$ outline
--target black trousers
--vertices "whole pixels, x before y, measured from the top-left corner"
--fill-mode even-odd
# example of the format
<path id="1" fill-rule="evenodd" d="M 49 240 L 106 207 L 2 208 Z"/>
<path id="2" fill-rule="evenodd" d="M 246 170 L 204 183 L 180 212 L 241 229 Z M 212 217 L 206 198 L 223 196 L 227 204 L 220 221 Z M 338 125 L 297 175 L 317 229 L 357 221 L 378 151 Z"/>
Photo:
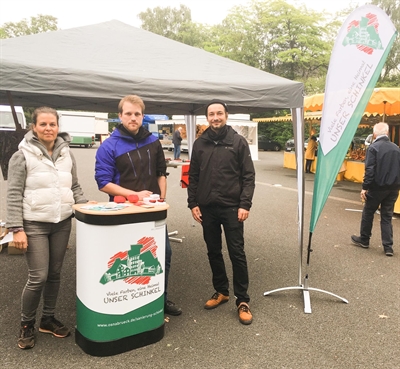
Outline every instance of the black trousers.
<path id="1" fill-rule="evenodd" d="M 312 160 L 306 159 L 306 163 L 305 170 L 306 173 L 311 173 L 311 167 L 314 160 Z"/>
<path id="2" fill-rule="evenodd" d="M 204 239 L 207 246 L 209 262 L 212 270 L 212 280 L 215 291 L 229 296 L 229 284 L 222 252 L 222 231 L 221 226 L 223 227 L 229 255 L 232 264 L 233 272 L 233 287 L 237 306 L 242 302 L 249 302 L 250 298 L 247 292 L 249 283 L 247 263 L 244 247 L 244 227 L 243 222 L 238 222 L 238 207 L 232 207 L 208 206 L 206 207 L 201 206 L 203 233 Z"/>
<path id="3" fill-rule="evenodd" d="M 373 224 L 374 215 L 380 204 L 380 216 L 381 220 L 380 224 L 381 228 L 381 234 L 382 244 L 384 248 L 393 247 L 393 235 L 392 220 L 394 209 L 394 205 L 397 199 L 399 192 L 398 190 L 370 190 L 367 192 L 367 196 L 362 215 L 362 219 L 360 229 L 360 236 L 363 241 L 369 242 Z"/>

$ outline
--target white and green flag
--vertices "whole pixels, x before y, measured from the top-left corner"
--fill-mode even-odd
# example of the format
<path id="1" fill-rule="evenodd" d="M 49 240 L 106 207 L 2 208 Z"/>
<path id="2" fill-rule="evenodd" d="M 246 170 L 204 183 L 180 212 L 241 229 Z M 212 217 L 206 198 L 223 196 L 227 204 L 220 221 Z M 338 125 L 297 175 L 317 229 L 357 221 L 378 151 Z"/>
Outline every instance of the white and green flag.
<path id="1" fill-rule="evenodd" d="M 310 225 L 310 233 L 314 231 L 315 227 L 352 140 L 385 62 L 388 54 L 396 37 L 397 31 L 387 14 L 381 9 L 373 5 L 366 5 L 356 9 L 349 15 L 340 30 L 332 52 L 326 82 L 321 124 L 317 166 L 315 178 Z"/>

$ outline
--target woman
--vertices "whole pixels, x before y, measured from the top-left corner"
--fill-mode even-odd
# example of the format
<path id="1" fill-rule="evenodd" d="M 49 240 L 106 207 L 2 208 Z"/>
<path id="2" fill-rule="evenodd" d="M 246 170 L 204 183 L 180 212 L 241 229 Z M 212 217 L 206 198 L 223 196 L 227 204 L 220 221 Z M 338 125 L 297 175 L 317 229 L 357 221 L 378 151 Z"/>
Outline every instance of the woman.
<path id="1" fill-rule="evenodd" d="M 306 165 L 305 169 L 305 173 L 311 173 L 311 168 L 312 164 L 315 159 L 315 155 L 318 145 L 317 140 L 315 136 L 311 136 L 308 142 L 307 148 L 305 153 Z"/>
<path id="2" fill-rule="evenodd" d="M 39 331 L 52 334 L 56 337 L 67 337 L 70 333 L 69 329 L 53 317 L 60 284 L 60 274 L 71 230 L 72 204 L 87 202 L 77 179 L 75 160 L 69 148 L 70 136 L 66 133 L 59 133 L 58 113 L 54 109 L 47 107 L 36 108 L 33 114 L 31 128 L 19 145 L 19 150 L 11 158 L 9 164 L 7 207 L 7 229 L 12 232 L 15 247 L 24 250 L 28 266 L 28 280 L 22 293 L 21 310 L 21 325 L 18 346 L 22 349 L 32 348 L 35 343 L 35 325 L 36 313 L 43 291 L 43 311 Z"/>

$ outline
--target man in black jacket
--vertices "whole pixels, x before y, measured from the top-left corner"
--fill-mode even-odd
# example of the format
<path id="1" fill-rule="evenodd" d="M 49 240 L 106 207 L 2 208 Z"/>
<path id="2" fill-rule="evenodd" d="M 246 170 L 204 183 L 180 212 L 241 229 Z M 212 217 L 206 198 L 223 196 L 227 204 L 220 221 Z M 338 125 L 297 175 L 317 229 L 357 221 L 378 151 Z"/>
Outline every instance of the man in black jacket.
<path id="1" fill-rule="evenodd" d="M 364 248 L 368 248 L 373 224 L 374 214 L 380 205 L 381 227 L 381 238 L 386 256 L 393 256 L 393 239 L 392 218 L 394 210 L 394 205 L 398 197 L 400 186 L 400 148 L 389 140 L 388 136 L 389 130 L 389 126 L 382 122 L 375 125 L 373 131 L 374 142 L 368 147 L 365 163 L 365 171 L 361 194 L 361 199 L 365 202 L 360 229 L 360 237 L 352 235 L 351 239 L 353 243 Z"/>
<path id="2" fill-rule="evenodd" d="M 233 286 L 239 317 L 239 321 L 243 324 L 252 324 L 252 314 L 248 305 L 250 298 L 247 291 L 249 282 L 246 256 L 244 251 L 243 222 L 248 218 L 255 186 L 255 172 L 247 140 L 226 124 L 228 116 L 226 103 L 218 100 L 214 100 L 206 106 L 206 115 L 209 126 L 201 136 L 194 142 L 189 171 L 188 206 L 191 210 L 193 218 L 202 225 L 204 239 L 207 246 L 209 262 L 211 267 L 213 286 L 216 292 L 206 303 L 204 308 L 212 309 L 229 300 L 229 285 L 222 253 L 221 225 L 223 226 L 229 254 L 233 269 Z"/>

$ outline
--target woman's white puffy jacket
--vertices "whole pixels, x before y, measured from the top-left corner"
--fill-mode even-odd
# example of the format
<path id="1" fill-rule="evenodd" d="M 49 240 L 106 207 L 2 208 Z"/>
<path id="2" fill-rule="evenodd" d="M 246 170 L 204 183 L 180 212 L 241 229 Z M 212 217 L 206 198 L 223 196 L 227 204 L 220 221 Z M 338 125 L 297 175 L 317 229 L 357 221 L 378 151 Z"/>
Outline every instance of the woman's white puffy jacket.
<path id="1" fill-rule="evenodd" d="M 32 131 L 29 131 L 19 145 L 19 151 L 12 156 L 9 163 L 7 205 L 7 228 L 14 227 L 21 227 L 24 220 L 57 223 L 72 216 L 72 204 L 77 203 L 83 203 L 87 202 L 77 179 L 75 160 L 69 148 L 70 136 L 66 133 L 59 133 L 54 145 L 52 157 L 49 156 L 46 149 L 35 136 Z"/>
<path id="2" fill-rule="evenodd" d="M 23 204 L 23 212 L 25 220 L 44 222 L 57 223 L 71 216 L 74 200 L 71 188 L 72 186 L 72 161 L 69 152 L 68 145 L 62 148 L 55 162 L 46 157 L 38 147 L 31 145 L 25 139 L 20 143 L 19 148 L 24 154 L 28 176 L 26 177 Z"/>

